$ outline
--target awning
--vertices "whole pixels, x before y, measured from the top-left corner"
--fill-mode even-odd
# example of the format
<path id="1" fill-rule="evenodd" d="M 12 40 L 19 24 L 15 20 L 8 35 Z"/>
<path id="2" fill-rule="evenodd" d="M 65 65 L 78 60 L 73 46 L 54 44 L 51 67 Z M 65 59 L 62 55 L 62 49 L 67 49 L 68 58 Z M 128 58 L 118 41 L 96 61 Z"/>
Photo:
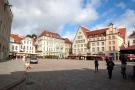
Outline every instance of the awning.
<path id="1" fill-rule="evenodd" d="M 135 45 L 131 45 L 133 46 L 130 46 L 126 48 L 122 48 L 120 51 L 121 53 L 130 54 L 135 54 Z"/>

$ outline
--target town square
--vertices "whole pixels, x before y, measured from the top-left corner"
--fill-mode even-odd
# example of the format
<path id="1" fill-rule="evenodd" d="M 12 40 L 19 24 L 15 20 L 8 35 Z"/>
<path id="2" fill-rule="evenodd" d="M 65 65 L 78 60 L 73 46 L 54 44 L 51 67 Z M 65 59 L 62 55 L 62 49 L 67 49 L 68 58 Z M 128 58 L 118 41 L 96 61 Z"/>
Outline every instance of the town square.
<path id="1" fill-rule="evenodd" d="M 135 0 L 117 0 L 66 0 L 26 0 L 0 0 L 0 90 L 100 90 L 135 90 L 135 5 Z"/>

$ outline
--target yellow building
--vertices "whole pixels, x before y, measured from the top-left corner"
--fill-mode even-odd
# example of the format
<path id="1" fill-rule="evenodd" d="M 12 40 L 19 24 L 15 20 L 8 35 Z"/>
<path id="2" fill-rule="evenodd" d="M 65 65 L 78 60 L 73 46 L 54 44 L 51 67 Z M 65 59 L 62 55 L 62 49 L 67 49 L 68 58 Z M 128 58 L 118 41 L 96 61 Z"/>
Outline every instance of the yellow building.
<path id="1" fill-rule="evenodd" d="M 107 26 L 109 27 L 93 30 L 90 31 L 89 29 L 84 27 L 80 27 L 77 32 L 74 39 L 72 48 L 73 52 L 73 54 L 77 55 L 81 55 L 85 56 L 90 55 L 96 55 L 100 54 L 109 55 L 107 54 L 112 55 L 113 58 L 114 56 L 114 59 L 118 59 L 119 55 L 120 48 L 124 43 L 125 45 L 126 39 L 126 28 L 118 28 L 114 27 L 112 23 Z"/>
<path id="2" fill-rule="evenodd" d="M 10 8 L 11 4 L 10 6 L 8 0 L 0 0 L 0 61 L 7 59 L 9 54 L 9 46 L 10 38 L 11 28 L 12 20 L 13 16 Z"/>

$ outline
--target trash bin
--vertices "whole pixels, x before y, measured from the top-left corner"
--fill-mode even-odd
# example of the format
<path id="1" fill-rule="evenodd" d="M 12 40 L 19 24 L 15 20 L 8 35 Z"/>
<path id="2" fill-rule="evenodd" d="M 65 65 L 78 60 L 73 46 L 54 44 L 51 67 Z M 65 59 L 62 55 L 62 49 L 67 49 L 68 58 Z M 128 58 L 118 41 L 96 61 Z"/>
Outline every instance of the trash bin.
<path id="1" fill-rule="evenodd" d="M 135 66 L 133 66 L 133 75 L 135 78 Z"/>

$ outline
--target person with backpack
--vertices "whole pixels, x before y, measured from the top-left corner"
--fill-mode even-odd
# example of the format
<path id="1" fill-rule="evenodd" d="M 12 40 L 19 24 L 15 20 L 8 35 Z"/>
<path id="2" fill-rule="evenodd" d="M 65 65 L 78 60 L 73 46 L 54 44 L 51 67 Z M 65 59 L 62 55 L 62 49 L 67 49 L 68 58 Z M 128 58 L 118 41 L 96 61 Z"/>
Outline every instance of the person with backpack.
<path id="1" fill-rule="evenodd" d="M 107 67 L 109 79 L 113 78 L 112 77 L 112 72 L 114 65 L 115 65 L 113 61 L 109 59 L 107 62 Z"/>

